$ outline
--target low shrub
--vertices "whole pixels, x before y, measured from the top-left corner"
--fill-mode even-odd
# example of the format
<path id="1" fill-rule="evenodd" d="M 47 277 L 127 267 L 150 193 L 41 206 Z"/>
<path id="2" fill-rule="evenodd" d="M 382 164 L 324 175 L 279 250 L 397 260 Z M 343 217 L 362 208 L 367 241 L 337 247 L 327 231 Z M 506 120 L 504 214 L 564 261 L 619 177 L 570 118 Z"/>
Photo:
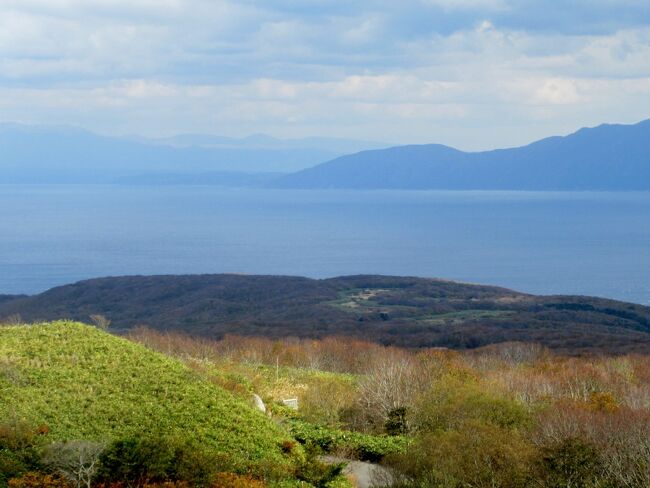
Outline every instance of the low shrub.
<path id="1" fill-rule="evenodd" d="M 300 395 L 300 412 L 302 417 L 309 422 L 317 422 L 333 428 L 341 428 L 340 413 L 354 405 L 356 392 L 354 383 L 347 377 L 341 375 L 325 374 L 311 374 L 306 391 Z"/>
<path id="2" fill-rule="evenodd" d="M 561 441 L 552 446 L 545 448 L 541 462 L 541 474 L 540 478 L 544 480 L 544 486 L 551 488 L 571 487 L 578 488 L 588 488 L 594 486 L 601 473 L 603 468 L 597 448 L 582 440 L 576 438 L 572 439 L 568 438 Z"/>
<path id="3" fill-rule="evenodd" d="M 266 484 L 262 481 L 255 479 L 250 476 L 246 476 L 228 472 L 217 473 L 210 486 L 210 488 L 265 488 Z"/>
<path id="4" fill-rule="evenodd" d="M 178 482 L 182 481 L 188 483 L 192 486 L 209 486 L 216 472 L 228 467 L 228 459 L 216 454 L 211 454 L 200 447 L 185 441 L 159 436 L 126 438 L 115 441 L 107 447 L 100 457 L 100 466 L 96 477 L 105 483 L 122 482 L 132 485 L 143 486 L 147 483 Z"/>
<path id="5" fill-rule="evenodd" d="M 307 483 L 311 486 L 318 488 L 328 488 L 338 480 L 343 477 L 342 473 L 346 465 L 345 463 L 326 463 L 319 459 L 319 449 L 314 446 L 309 446 L 306 450 L 306 456 L 304 461 L 299 467 L 296 473 L 296 478 Z"/>
<path id="6" fill-rule="evenodd" d="M 374 462 L 380 461 L 385 455 L 403 452 L 407 445 L 407 439 L 402 436 L 373 435 L 327 428 L 322 426 L 310 424 L 302 421 L 294 419 L 287 422 L 290 431 L 298 441 L 304 444 L 317 447 L 325 453 L 342 452 L 362 460 Z"/>
<path id="7" fill-rule="evenodd" d="M 388 412 L 388 418 L 385 423 L 384 427 L 387 434 L 392 435 L 404 435 L 408 433 L 407 410 L 405 407 L 400 407 L 392 410 Z"/>
<path id="8" fill-rule="evenodd" d="M 138 486 L 138 488 L 192 488 L 187 482 L 181 481 L 168 481 L 166 482 L 154 482 L 150 483 L 148 482 Z M 102 483 L 94 485 L 94 488 L 133 488 L 133 485 L 123 482 L 113 482 L 111 483 Z"/>
<path id="9" fill-rule="evenodd" d="M 8 484 L 8 488 L 72 488 L 72 485 L 65 479 L 57 475 L 40 473 L 41 472 L 29 472 L 20 477 L 9 480 Z"/>
<path id="10" fill-rule="evenodd" d="M 402 481 L 398 486 L 413 487 L 433 486 L 443 488 L 475 487 L 522 488 L 531 486 L 531 472 L 536 453 L 535 449 L 523 438 L 513 431 L 492 425 L 472 422 L 466 425 L 464 429 L 422 434 L 404 453 L 387 457 L 386 462 Z"/>
<path id="11" fill-rule="evenodd" d="M 482 388 L 474 382 L 461 382 L 451 377 L 437 382 L 426 392 L 420 397 L 415 407 L 414 426 L 417 430 L 424 432 L 431 432 L 462 429 L 465 423 L 475 421 L 479 423 L 492 425 L 504 428 L 521 428 L 529 425 L 530 419 L 529 413 L 522 403 L 497 395 Z"/>
<path id="12" fill-rule="evenodd" d="M 20 478 L 28 472 L 38 472 L 41 468 L 41 451 L 46 441 L 47 430 L 45 426 L 34 429 L 24 422 L 17 420 L 13 420 L 0 424 L 0 488 L 6 487 L 10 479 Z"/>

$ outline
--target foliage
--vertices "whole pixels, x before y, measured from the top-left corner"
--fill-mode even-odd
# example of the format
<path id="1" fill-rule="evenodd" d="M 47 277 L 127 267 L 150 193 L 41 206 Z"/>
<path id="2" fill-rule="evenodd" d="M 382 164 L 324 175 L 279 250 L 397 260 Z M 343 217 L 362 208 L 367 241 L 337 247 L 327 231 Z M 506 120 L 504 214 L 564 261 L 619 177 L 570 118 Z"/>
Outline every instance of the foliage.
<path id="1" fill-rule="evenodd" d="M 72 488 L 72 485 L 62 477 L 58 475 L 39 473 L 41 472 L 29 472 L 20 477 L 11 479 L 8 484 L 8 488 Z"/>
<path id="2" fill-rule="evenodd" d="M 533 448 L 519 435 L 501 427 L 470 422 L 463 429 L 423 434 L 404 454 L 391 456 L 388 460 L 389 465 L 400 475 L 405 486 L 468 487 L 486 488 L 490 487 L 519 488 L 530 486 L 530 463 L 534 453 Z"/>
<path id="3" fill-rule="evenodd" d="M 97 472 L 98 488 L 161 487 L 286 488 L 347 487 L 339 466 L 323 464 L 317 456 L 322 453 L 384 463 L 394 469 L 396 486 L 459 488 L 581 487 L 590 488 L 633 488 L 650 485 L 650 356 L 586 357 L 561 357 L 536 344 L 507 343 L 465 353 L 433 349 L 413 351 L 333 338 L 318 341 L 229 337 L 219 342 L 141 329 L 133 337 L 147 347 L 75 323 L 0 328 L 0 416 L 6 421 L 0 427 L 0 488 L 9 482 L 31 488 L 34 482 L 79 484 L 80 477 L 59 478 L 65 459 L 86 466 L 87 461 L 66 455 L 65 445 L 78 455 L 79 447 L 105 445 Z M 264 398 L 270 418 L 249 407 L 253 391 Z M 299 398 L 297 411 L 282 405 L 283 398 Z M 52 450 L 59 452 L 59 463 L 51 461 Z"/>
<path id="4" fill-rule="evenodd" d="M 327 464 L 318 460 L 314 457 L 309 457 L 307 461 L 300 468 L 297 474 L 297 478 L 317 488 L 328 488 L 341 477 L 345 464 L 341 463 Z"/>
<path id="5" fill-rule="evenodd" d="M 281 451 L 280 443 L 288 436 L 270 420 L 224 390 L 203 380 L 181 363 L 126 340 L 115 337 L 90 327 L 68 322 L 59 323 L 0 328 L 0 357 L 6 358 L 19 372 L 24 381 L 19 384 L 0 376 L 0 419 L 18 414 L 32 425 L 48 424 L 50 431 L 48 436 L 51 441 L 78 439 L 101 442 L 136 437 L 143 432 L 153 432 L 191 442 L 205 450 L 227 452 L 237 470 L 262 469 L 269 465 L 275 466 L 276 472 L 291 472 L 292 458 Z M 26 466 L 19 466 L 18 472 L 23 472 Z"/>
<path id="6" fill-rule="evenodd" d="M 372 461 L 379 461 L 386 455 L 403 451 L 409 442 L 402 436 L 385 436 L 373 435 L 356 432 L 333 429 L 319 425 L 312 424 L 295 419 L 287 422 L 292 435 L 301 443 L 317 447 L 326 453 L 341 452 L 355 457 L 361 460 Z"/>
<path id="7" fill-rule="evenodd" d="M 462 429 L 467 422 L 475 421 L 504 428 L 520 428 L 525 426 L 529 419 L 528 413 L 524 405 L 519 402 L 500 396 L 485 390 L 475 382 L 460 381 L 452 377 L 444 377 L 433 384 L 429 391 L 425 392 L 417 401 L 415 408 L 414 422 L 416 430 L 431 432 L 443 430 Z"/>
<path id="8" fill-rule="evenodd" d="M 217 473 L 209 488 L 265 488 L 265 483 L 250 476 L 239 475 L 227 472 Z"/>
<path id="9" fill-rule="evenodd" d="M 404 435 L 408 433 L 407 412 L 406 407 L 398 407 L 388 412 L 388 416 L 387 420 L 385 424 L 385 429 L 388 435 Z"/>
<path id="10" fill-rule="evenodd" d="M 545 447 L 541 461 L 541 477 L 548 488 L 560 488 L 564 487 L 587 488 L 596 486 L 596 481 L 600 478 L 603 467 L 601 463 L 598 450 L 593 446 L 578 438 L 566 438 L 555 445 Z"/>
<path id="11" fill-rule="evenodd" d="M 161 436 L 144 435 L 117 440 L 110 444 L 101 455 L 97 478 L 106 482 L 124 482 L 130 485 L 134 484 L 141 485 L 154 482 L 185 481 L 194 486 L 209 486 L 216 471 L 228 469 L 228 459 L 215 453 L 210 454 L 200 447 L 187 441 Z"/>
<path id="12" fill-rule="evenodd" d="M 531 434 L 534 441 L 540 448 L 545 457 L 546 476 L 552 479 L 566 479 L 571 473 L 584 471 L 595 477 L 602 486 L 630 487 L 650 486 L 650 414 L 648 410 L 635 410 L 628 408 L 620 408 L 614 411 L 594 410 L 590 404 L 560 402 L 542 411 L 536 420 L 538 426 Z M 584 479 L 590 478 L 583 474 Z"/>
<path id="13" fill-rule="evenodd" d="M 41 449 L 45 442 L 46 428 L 33 429 L 26 423 L 15 418 L 0 425 L 0 487 L 5 487 L 11 479 L 20 477 L 31 471 L 38 471 L 41 467 Z"/>
<path id="14" fill-rule="evenodd" d="M 646 352 L 650 346 L 650 308 L 606 299 L 569 296 L 544 297 L 523 294 L 501 288 L 418 278 L 378 276 L 354 276 L 317 280 L 294 277 L 225 275 L 202 275 L 198 276 L 117 277 L 86 281 L 52 290 L 33 297 L 22 297 L 0 303 L 0 318 L 20 314 L 26 321 L 68 318 L 87 321 L 90 315 L 102 315 L 118 329 L 128 329 L 144 323 L 163 331 L 172 330 L 200 337 L 222 338 L 227 334 L 246 336 L 266 336 L 269 344 L 265 356 L 274 355 L 273 342 L 282 337 L 300 337 L 308 341 L 329 336 L 342 336 L 411 348 L 444 347 L 464 350 L 509 341 L 539 343 L 554 350 L 570 354 L 597 352 L 621 353 Z M 330 369 L 337 366 L 314 350 L 303 366 Z M 363 368 L 365 358 L 352 347 L 347 361 Z"/>
<path id="15" fill-rule="evenodd" d="M 571 442 L 590 447 L 595 457 L 589 475 L 599 488 L 650 486 L 650 356 L 587 357 L 575 358 L 555 355 L 537 344 L 506 343 L 464 353 L 436 349 L 410 351 L 358 342 L 329 338 L 319 341 L 294 340 L 270 341 L 266 339 L 233 337 L 218 342 L 141 330 L 137 338 L 157 349 L 171 351 L 178 357 L 192 358 L 199 350 L 212 370 L 240 376 L 256 391 L 263 391 L 273 416 L 283 420 L 298 440 L 326 451 L 374 460 L 384 458 L 398 473 L 397 484 L 426 487 L 503 486 L 539 486 L 562 483 L 571 460 L 571 451 L 557 448 Z M 274 403 L 290 394 L 302 399 L 297 412 Z M 336 391 L 343 392 L 344 401 L 337 402 L 328 398 Z M 381 433 L 403 433 L 394 439 Z M 318 368 L 331 368 L 327 373 Z"/>
<path id="16" fill-rule="evenodd" d="M 91 488 L 93 482 L 100 464 L 100 457 L 104 449 L 104 444 L 95 442 L 81 441 L 70 441 L 66 442 L 54 443 L 47 448 L 42 462 L 49 468 L 54 470 L 76 488 Z"/>
<path id="17" fill-rule="evenodd" d="M 300 404 L 301 417 L 308 421 L 323 424 L 335 428 L 342 427 L 341 414 L 355 403 L 356 395 L 356 384 L 347 377 L 340 375 L 328 375 L 320 374 L 307 377 L 304 383 L 306 387 L 298 396 Z"/>
<path id="18" fill-rule="evenodd" d="M 137 488 L 191 488 L 187 482 L 183 481 L 167 481 L 163 482 L 147 482 L 141 485 L 138 485 Z M 114 482 L 110 483 L 98 483 L 94 485 L 97 488 L 134 488 L 133 485 L 127 483 L 121 482 Z"/>

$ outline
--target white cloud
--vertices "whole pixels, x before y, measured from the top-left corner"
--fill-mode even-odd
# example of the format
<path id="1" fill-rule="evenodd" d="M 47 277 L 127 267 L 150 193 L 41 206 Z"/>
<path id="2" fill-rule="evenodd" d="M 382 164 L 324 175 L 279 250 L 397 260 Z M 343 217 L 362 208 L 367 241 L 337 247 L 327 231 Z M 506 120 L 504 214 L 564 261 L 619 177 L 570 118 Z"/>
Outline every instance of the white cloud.
<path id="1" fill-rule="evenodd" d="M 578 34 L 557 29 L 534 29 L 510 19 L 507 28 L 502 16 L 519 14 L 525 4 L 541 8 L 541 2 L 505 0 L 406 0 L 402 2 L 327 2 L 191 0 L 0 0 L 0 120 L 81 125 L 106 132 L 169 133 L 205 131 L 241 135 L 254 132 L 271 132 L 282 136 L 323 134 L 395 141 L 444 142 L 470 148 L 519 143 L 544 135 L 606 121 L 630 122 L 650 116 L 650 27 L 623 21 L 606 33 Z"/>
<path id="2" fill-rule="evenodd" d="M 422 0 L 423 4 L 431 6 L 437 6 L 447 10 L 463 10 L 470 9 L 493 10 L 502 10 L 508 7 L 505 0 Z"/>
<path id="3" fill-rule="evenodd" d="M 579 102 L 580 98 L 575 80 L 560 79 L 533 80 L 534 85 L 537 85 L 531 99 L 531 103 L 539 105 L 560 105 L 575 104 Z"/>

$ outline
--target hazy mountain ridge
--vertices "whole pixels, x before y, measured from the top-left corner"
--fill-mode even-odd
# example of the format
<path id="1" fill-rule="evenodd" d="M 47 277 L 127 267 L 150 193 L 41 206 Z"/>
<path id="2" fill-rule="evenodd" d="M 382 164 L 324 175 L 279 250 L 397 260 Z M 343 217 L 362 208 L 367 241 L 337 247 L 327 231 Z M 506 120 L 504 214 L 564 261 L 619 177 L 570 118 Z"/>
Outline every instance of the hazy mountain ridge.
<path id="1" fill-rule="evenodd" d="M 142 139 L 101 136 L 85 130 L 63 127 L 33 126 L 14 124 L 0 124 L 0 183 L 112 183 L 123 178 L 131 178 L 162 173 L 189 176 L 210 172 L 249 173 L 276 173 L 296 171 L 331 159 L 345 152 L 327 147 L 327 140 L 295 140 L 286 142 L 267 137 L 262 141 L 260 137 L 237 140 L 222 138 L 233 143 L 226 144 L 175 143 L 171 140 L 155 141 Z M 363 146 L 364 142 L 332 140 L 334 146 L 346 143 L 355 147 Z M 220 136 L 195 136 L 218 140 Z M 191 142 L 193 136 L 187 136 Z"/>
<path id="2" fill-rule="evenodd" d="M 207 134 L 183 134 L 175 136 L 160 138 L 151 138 L 133 137 L 134 140 L 147 143 L 179 147 L 205 147 L 272 149 L 303 149 L 307 148 L 336 153 L 345 154 L 355 153 L 363 150 L 387 148 L 394 145 L 375 141 L 371 141 L 324 137 L 312 137 L 285 139 L 276 138 L 265 134 L 254 134 L 246 137 L 238 138 Z"/>
<path id="3" fill-rule="evenodd" d="M 650 119 L 634 125 L 606 125 L 581 129 L 571 135 L 551 137 L 520 147 L 479 152 L 465 152 L 439 144 L 395 146 L 383 149 L 381 143 L 330 138 L 278 139 L 263 135 L 255 135 L 240 139 L 212 135 L 190 134 L 160 139 L 106 137 L 78 129 L 0 124 L 0 183 L 120 183 L 153 185 L 164 184 L 208 184 L 228 186 L 264 186 L 274 188 L 408 189 L 469 190 L 579 190 L 650 191 Z"/>
<path id="4" fill-rule="evenodd" d="M 275 187 L 290 188 L 406 189 L 473 190 L 650 190 L 650 119 L 634 125 L 603 125 L 593 128 L 584 128 L 570 135 L 549 137 L 522 147 L 479 152 L 464 152 L 441 144 L 398 146 L 387 149 L 366 151 L 337 158 L 329 162 L 285 176 L 273 182 Z"/>
<path id="5" fill-rule="evenodd" d="M 562 352 L 573 354 L 592 352 L 650 352 L 650 308 L 603 298 L 571 296 L 535 296 L 502 288 L 420 278 L 383 276 L 350 276 L 319 280 L 297 277 L 241 275 L 185 275 L 181 276 L 138 276 L 95 279 L 55 288 L 35 296 L 22 297 L 0 304 L 0 318 L 19 315 L 26 321 L 53 320 L 61 317 L 87 321 L 92 314 L 104 314 L 119 329 L 127 329 L 142 324 L 161 330 L 175 330 L 194 335 L 219 338 L 225 334 L 254 335 L 273 337 L 322 337 L 334 335 L 352 336 L 382 343 L 410 347 L 442 346 L 463 349 L 507 341 L 537 342 Z"/>

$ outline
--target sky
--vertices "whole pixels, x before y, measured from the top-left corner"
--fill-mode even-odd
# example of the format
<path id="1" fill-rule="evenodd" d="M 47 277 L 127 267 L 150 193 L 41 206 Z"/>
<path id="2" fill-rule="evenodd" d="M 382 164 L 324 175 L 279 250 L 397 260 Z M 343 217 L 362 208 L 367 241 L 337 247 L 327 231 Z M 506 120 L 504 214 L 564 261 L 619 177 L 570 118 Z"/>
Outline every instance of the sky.
<path id="1" fill-rule="evenodd" d="M 331 136 L 397 143 L 442 143 L 469 150 L 520 145 L 548 135 L 569 133 L 579 128 L 604 123 L 631 123 L 650 118 L 650 0 L 613 0 L 173 0 L 0 0 L 0 122 L 77 126 L 110 135 L 136 134 L 155 137 L 184 133 L 208 133 L 235 136 L 264 133 L 279 137 Z"/>

